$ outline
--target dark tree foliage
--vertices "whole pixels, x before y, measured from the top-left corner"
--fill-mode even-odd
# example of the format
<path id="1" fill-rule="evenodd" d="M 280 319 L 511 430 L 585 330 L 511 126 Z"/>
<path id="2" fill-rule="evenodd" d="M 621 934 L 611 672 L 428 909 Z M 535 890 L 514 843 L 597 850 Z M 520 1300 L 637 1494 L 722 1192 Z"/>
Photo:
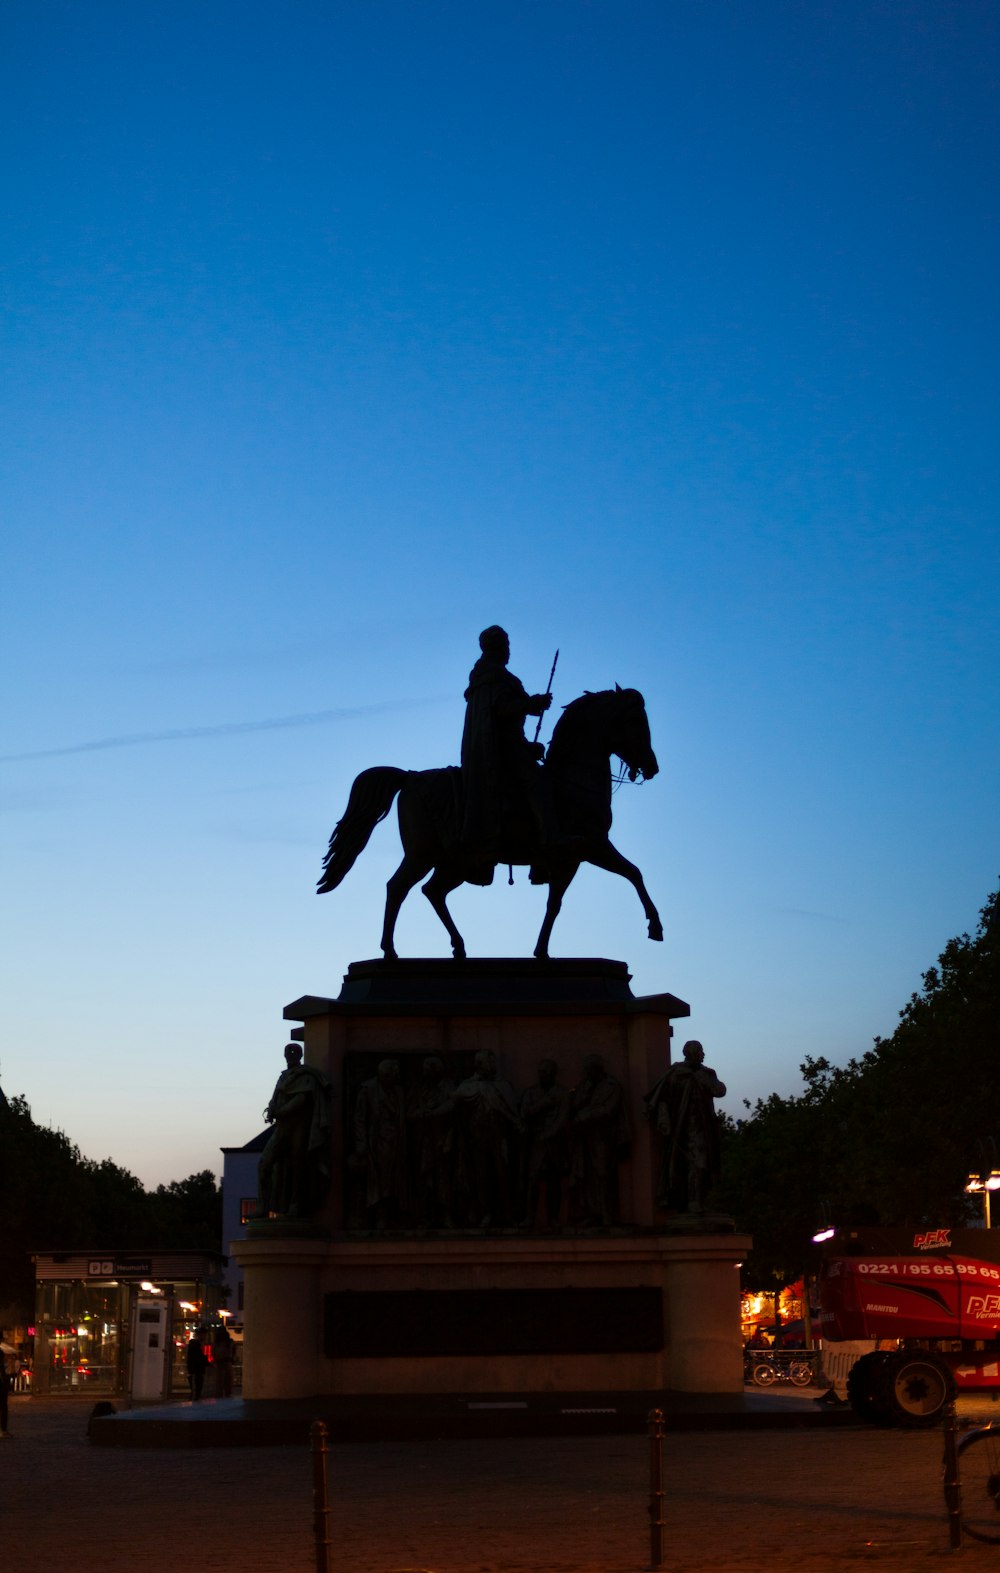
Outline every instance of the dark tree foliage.
<path id="1" fill-rule="evenodd" d="M 754 1237 L 754 1249 L 744 1268 L 745 1281 L 765 1289 L 813 1267 L 812 1235 L 825 1223 L 875 1223 L 906 1226 L 955 1224 L 967 1219 L 969 1202 L 962 1188 L 970 1170 L 1000 1165 L 1000 891 L 987 900 L 975 938 L 964 934 L 951 941 L 902 1011 L 896 1032 L 841 1069 L 820 1058 L 801 1065 L 806 1090 L 797 1097 L 759 1099 L 745 1119 L 724 1123 L 721 1202 Z"/>
<path id="2" fill-rule="evenodd" d="M 157 1188 L 148 1199 L 152 1204 L 153 1220 L 150 1227 L 148 1243 L 151 1248 L 168 1249 L 180 1245 L 196 1249 L 218 1251 L 222 1228 L 221 1191 L 211 1170 L 203 1170 L 184 1179 Z"/>
<path id="3" fill-rule="evenodd" d="M 0 1099 L 0 1203 L 4 1220 L 0 1233 L 0 1304 L 29 1312 L 33 1303 L 33 1252 L 91 1249 L 106 1250 L 198 1249 L 219 1250 L 221 1233 L 221 1190 L 208 1170 L 148 1193 L 138 1179 L 109 1160 L 97 1162 L 84 1158 L 64 1133 L 34 1123 L 25 1098 Z"/>

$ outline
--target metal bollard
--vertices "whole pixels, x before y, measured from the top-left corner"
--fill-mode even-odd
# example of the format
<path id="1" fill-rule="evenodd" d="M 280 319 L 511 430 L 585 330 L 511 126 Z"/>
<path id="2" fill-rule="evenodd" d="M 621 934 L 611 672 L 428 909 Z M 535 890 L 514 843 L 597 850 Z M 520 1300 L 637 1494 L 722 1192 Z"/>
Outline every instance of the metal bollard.
<path id="1" fill-rule="evenodd" d="M 951 1550 L 960 1550 L 962 1541 L 961 1516 L 961 1490 L 956 1441 L 957 1429 L 955 1403 L 953 1398 L 945 1407 L 944 1422 L 944 1489 L 949 1525 L 949 1542 Z"/>
<path id="2" fill-rule="evenodd" d="M 663 1488 L 665 1424 L 663 1410 L 655 1409 L 648 1414 L 649 1439 L 650 1497 L 649 1505 L 650 1523 L 650 1567 L 655 1570 L 664 1568 L 664 1522 L 663 1518 L 664 1492 Z"/>
<path id="3" fill-rule="evenodd" d="M 327 1471 L 328 1439 L 327 1427 L 323 1421 L 317 1420 L 310 1426 L 310 1437 L 313 1459 L 314 1534 L 315 1541 L 316 1573 L 332 1573 Z"/>

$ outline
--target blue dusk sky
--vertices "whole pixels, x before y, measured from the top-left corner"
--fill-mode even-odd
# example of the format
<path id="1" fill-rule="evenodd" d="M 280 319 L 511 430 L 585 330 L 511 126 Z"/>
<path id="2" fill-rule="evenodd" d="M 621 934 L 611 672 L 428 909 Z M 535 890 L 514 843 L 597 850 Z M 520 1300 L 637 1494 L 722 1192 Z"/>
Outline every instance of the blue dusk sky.
<path id="1" fill-rule="evenodd" d="M 328 0 L 198 0 L 8 0 L 3 21 L 2 738 L 4 963 L 0 1081 L 95 1158 L 110 1157 L 152 1185 L 220 1164 L 219 1149 L 256 1135 L 287 1037 L 281 1009 L 302 994 L 336 994 L 348 963 L 377 954 L 385 881 L 400 857 L 394 815 L 335 895 L 313 893 L 328 836 L 358 772 L 377 763 L 419 768 L 457 763 L 468 675 L 484 625 L 509 628 L 514 673 L 541 690 L 558 645 L 555 704 L 618 682 L 645 693 L 661 775 L 616 794 L 613 840 L 642 867 L 667 933 L 656 946 L 625 882 L 584 868 L 567 898 L 552 954 L 626 960 L 636 993 L 677 993 L 739 1113 L 742 1098 L 798 1090 L 804 1055 L 847 1061 L 883 1035 L 950 935 L 970 929 L 998 876 L 998 8 L 989 0 Z M 521 874 L 451 900 L 472 955 L 530 954 L 545 899 Z M 401 954 L 446 957 L 447 937 L 418 890 L 402 910 Z"/>

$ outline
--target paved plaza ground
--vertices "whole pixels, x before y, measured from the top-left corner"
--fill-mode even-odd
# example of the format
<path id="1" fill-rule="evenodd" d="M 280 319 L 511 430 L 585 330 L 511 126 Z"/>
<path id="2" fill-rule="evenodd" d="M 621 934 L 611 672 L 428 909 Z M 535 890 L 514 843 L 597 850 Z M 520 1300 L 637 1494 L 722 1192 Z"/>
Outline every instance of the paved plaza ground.
<path id="1" fill-rule="evenodd" d="M 16 1397 L 11 1404 L 11 1440 L 0 1442 L 0 1570 L 4 1573 L 78 1573 L 243 1570 L 247 1573 L 309 1573 L 313 1568 L 311 1459 L 307 1447 L 208 1449 L 97 1448 L 85 1440 L 89 1403 Z M 335 1446 L 329 1454 L 335 1573 L 634 1573 L 648 1566 L 648 1444 L 642 1436 L 391 1442 Z M 941 1432 L 898 1432 L 851 1425 L 742 1429 L 669 1433 L 666 1445 L 667 1569 L 681 1573 L 821 1573 L 871 1564 L 887 1573 L 905 1573 L 955 1562 L 970 1573 L 1000 1573 L 1000 1548 L 968 1543 L 957 1557 L 950 1553 L 941 1490 Z M 964 1413 L 990 1415 L 989 1403 L 962 1400 Z"/>

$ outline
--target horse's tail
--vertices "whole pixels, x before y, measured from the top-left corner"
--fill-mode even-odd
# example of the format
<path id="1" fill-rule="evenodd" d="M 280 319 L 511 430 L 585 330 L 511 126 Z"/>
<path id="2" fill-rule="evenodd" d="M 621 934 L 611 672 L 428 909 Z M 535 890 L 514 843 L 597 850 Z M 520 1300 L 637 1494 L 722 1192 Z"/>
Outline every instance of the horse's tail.
<path id="1" fill-rule="evenodd" d="M 316 893 L 326 893 L 338 888 L 367 844 L 374 829 L 389 813 L 394 799 L 406 779 L 408 772 L 394 767 L 373 767 L 361 773 L 353 783 L 345 815 L 335 825 L 323 863 L 323 870 Z"/>

